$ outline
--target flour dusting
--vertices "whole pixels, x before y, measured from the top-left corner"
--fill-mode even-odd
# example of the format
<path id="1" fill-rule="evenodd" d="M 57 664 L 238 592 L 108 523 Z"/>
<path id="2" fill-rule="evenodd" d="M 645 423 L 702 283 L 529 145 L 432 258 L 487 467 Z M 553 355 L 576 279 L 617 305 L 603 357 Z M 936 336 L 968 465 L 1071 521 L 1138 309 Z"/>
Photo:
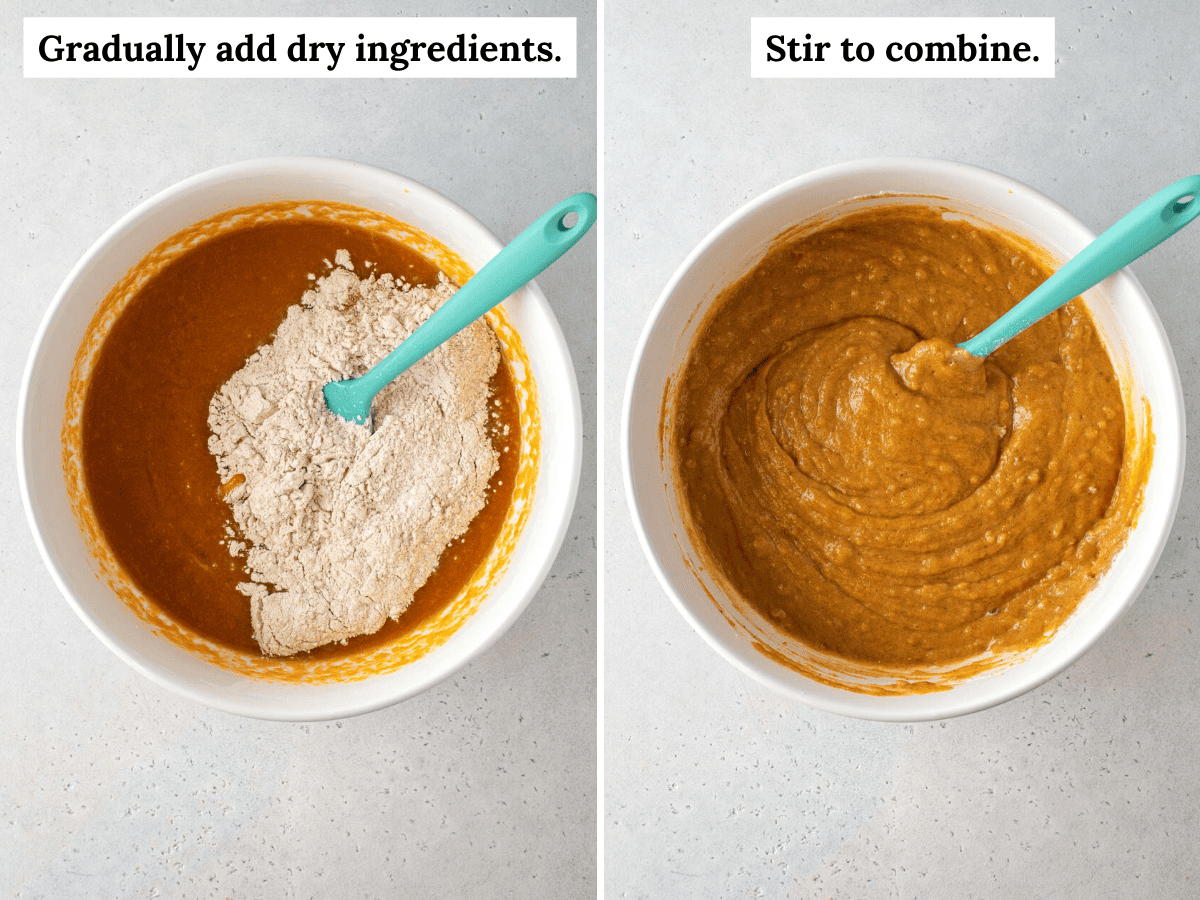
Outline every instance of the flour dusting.
<path id="1" fill-rule="evenodd" d="M 489 382 L 500 361 L 497 338 L 480 319 L 410 368 L 377 396 L 374 406 L 375 434 L 332 413 L 325 406 L 322 389 L 326 382 L 359 376 L 399 345 L 456 290 L 444 277 L 432 288 L 415 287 L 386 274 L 359 279 L 347 252 L 340 250 L 334 268 L 290 308 L 273 341 L 259 349 L 211 399 L 209 446 L 228 491 L 226 497 L 245 542 L 229 540 L 231 554 L 244 552 L 252 580 L 238 586 L 250 599 L 254 636 L 266 655 L 287 655 L 378 630 L 388 618 L 400 616 L 436 567 L 442 551 L 464 532 L 485 504 L 488 484 L 500 461 L 487 433 Z"/>

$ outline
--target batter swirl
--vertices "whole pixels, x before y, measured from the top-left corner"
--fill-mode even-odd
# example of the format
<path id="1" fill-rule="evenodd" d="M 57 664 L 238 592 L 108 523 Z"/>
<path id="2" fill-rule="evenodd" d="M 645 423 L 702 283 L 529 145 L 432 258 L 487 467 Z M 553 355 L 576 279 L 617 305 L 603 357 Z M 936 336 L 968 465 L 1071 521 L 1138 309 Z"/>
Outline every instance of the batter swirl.
<path id="1" fill-rule="evenodd" d="M 894 206 L 846 217 L 815 233 L 780 240 L 760 263 L 720 297 L 699 332 L 678 388 L 673 443 L 677 475 L 697 541 L 740 597 L 804 642 L 856 661 L 894 666 L 939 665 L 1040 642 L 1071 613 L 1119 548 L 1138 508 L 1135 491 L 1117 492 L 1127 432 L 1122 397 L 1113 367 L 1082 302 L 1076 300 L 983 361 L 953 347 L 999 316 L 1051 274 L 1032 252 L 1007 236 L 946 218 L 928 207 Z"/>

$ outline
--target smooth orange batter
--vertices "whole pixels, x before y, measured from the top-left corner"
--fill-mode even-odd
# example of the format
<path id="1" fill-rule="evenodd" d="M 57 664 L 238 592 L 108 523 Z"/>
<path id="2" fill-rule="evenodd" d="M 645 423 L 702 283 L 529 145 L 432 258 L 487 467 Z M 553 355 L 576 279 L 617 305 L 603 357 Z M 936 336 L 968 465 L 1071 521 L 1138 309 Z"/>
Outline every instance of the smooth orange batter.
<path id="1" fill-rule="evenodd" d="M 151 277 L 117 319 L 98 353 L 83 402 L 81 453 L 86 486 L 97 522 L 119 562 L 139 589 L 172 618 L 222 646 L 255 653 L 248 602 L 235 586 L 250 579 L 241 561 L 228 553 L 226 526 L 235 527 L 221 493 L 216 464 L 207 447 L 210 397 L 259 346 L 269 341 L 287 311 L 311 285 L 308 274 L 322 274 L 338 249 L 348 249 L 354 261 L 372 261 L 374 273 L 389 272 L 417 285 L 436 282 L 438 269 L 404 244 L 363 227 L 317 220 L 290 219 L 231 229 L 180 255 Z M 492 421 L 492 440 L 500 454 L 500 467 L 489 483 L 489 501 L 465 535 L 445 550 L 435 572 L 400 619 L 388 622 L 380 632 L 311 651 L 310 659 L 342 658 L 395 640 L 434 616 L 462 590 L 497 540 L 511 500 L 521 448 L 519 412 L 510 373 L 503 362 L 490 385 L 500 416 Z"/>
<path id="2" fill-rule="evenodd" d="M 952 346 L 978 333 L 1051 274 L 1032 249 L 1006 234 L 947 219 L 938 208 L 896 204 L 848 215 L 814 231 L 782 236 L 752 270 L 722 293 L 700 327 L 679 380 L 668 444 L 693 541 L 735 594 L 789 636 L 850 661 L 893 668 L 938 666 L 1039 643 L 1071 614 L 1119 549 L 1141 503 L 1139 490 L 1116 491 L 1125 453 L 1126 415 L 1114 368 L 1082 301 L 1076 299 L 980 362 Z"/>

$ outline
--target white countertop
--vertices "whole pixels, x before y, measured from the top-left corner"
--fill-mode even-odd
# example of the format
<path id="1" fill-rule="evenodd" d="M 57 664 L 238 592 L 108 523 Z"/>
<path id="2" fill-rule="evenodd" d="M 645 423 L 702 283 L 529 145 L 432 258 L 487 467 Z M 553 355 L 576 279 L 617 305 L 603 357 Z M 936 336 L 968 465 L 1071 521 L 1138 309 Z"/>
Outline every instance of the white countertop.
<path id="1" fill-rule="evenodd" d="M 1055 680 L 1003 706 L 959 719 L 921 725 L 887 725 L 840 718 L 787 701 L 732 669 L 688 626 L 660 589 L 634 537 L 621 482 L 618 422 L 635 342 L 658 295 L 679 264 L 712 228 L 748 200 L 797 175 L 837 162 L 884 155 L 945 157 L 1003 172 L 1052 196 L 1098 233 L 1161 187 L 1200 170 L 1200 71 L 1196 57 L 1197 11 L 1187 0 L 1131 4 L 987 3 L 970 7 L 938 2 L 659 2 L 650 13 L 630 0 L 606 3 L 605 188 L 607 195 L 604 344 L 605 697 L 605 870 L 608 898 L 743 897 L 838 898 L 1099 898 L 1196 896 L 1200 882 L 1196 812 L 1200 793 L 1200 611 L 1194 601 L 1200 575 L 1197 466 L 1190 466 L 1174 531 L 1151 582 L 1133 607 L 1085 657 Z M 962 15 L 1056 16 L 1058 62 L 1054 80 L 750 80 L 747 42 L 750 15 Z M 1132 265 L 1172 337 L 1190 415 L 1200 395 L 1197 361 L 1200 226 L 1194 226 Z"/>
<path id="2" fill-rule="evenodd" d="M 549 578 L 524 614 L 494 648 L 447 682 L 398 706 L 354 719 L 306 726 L 261 722 L 222 714 L 174 696 L 134 673 L 96 639 L 59 595 L 31 540 L 17 490 L 11 437 L 1 450 L 0 636 L 6 646 L 0 734 L 0 895 L 17 897 L 594 897 L 596 872 L 595 307 L 596 239 L 590 237 L 538 280 L 568 337 L 584 401 L 585 467 L 571 529 Z M 0 168 L 7 225 L 0 235 L 14 281 L 0 296 L 6 326 L 0 364 L 4 419 L 12 427 L 24 361 L 41 318 L 67 271 L 106 228 L 142 200 L 188 176 L 231 161 L 270 155 L 321 155 L 357 160 L 403 173 L 451 197 L 506 241 L 569 193 L 596 189 L 595 17 L 590 3 L 529 2 L 505 15 L 578 15 L 579 77 L 573 80 L 23 80 L 19 56 L 23 15 L 330 15 L 323 2 L 83 2 L 22 2 L 2 18 Z M 493 6 L 466 2 L 365 3 L 354 3 L 354 15 L 495 15 Z"/>

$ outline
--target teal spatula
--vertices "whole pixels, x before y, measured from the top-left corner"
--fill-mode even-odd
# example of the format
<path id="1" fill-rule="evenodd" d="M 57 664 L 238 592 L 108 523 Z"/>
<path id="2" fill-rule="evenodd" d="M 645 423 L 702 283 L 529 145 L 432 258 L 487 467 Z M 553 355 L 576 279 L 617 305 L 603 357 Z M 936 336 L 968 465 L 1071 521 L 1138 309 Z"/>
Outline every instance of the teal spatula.
<path id="1" fill-rule="evenodd" d="M 1200 175 L 1182 179 L 1152 196 L 1108 229 L 1024 299 L 978 335 L 958 345 L 976 357 L 984 357 L 1031 325 L 1110 275 L 1118 271 L 1174 234 L 1200 215 Z"/>
<path id="2" fill-rule="evenodd" d="M 597 216 L 597 199 L 592 193 L 579 193 L 564 200 L 545 213 L 495 256 L 415 331 L 376 366 L 360 377 L 326 384 L 323 391 L 327 408 L 349 421 L 364 424 L 368 422 L 374 397 L 384 387 L 427 354 L 532 280 L 574 246 L 593 225 Z M 569 225 L 566 219 L 573 214 L 577 219 Z"/>

